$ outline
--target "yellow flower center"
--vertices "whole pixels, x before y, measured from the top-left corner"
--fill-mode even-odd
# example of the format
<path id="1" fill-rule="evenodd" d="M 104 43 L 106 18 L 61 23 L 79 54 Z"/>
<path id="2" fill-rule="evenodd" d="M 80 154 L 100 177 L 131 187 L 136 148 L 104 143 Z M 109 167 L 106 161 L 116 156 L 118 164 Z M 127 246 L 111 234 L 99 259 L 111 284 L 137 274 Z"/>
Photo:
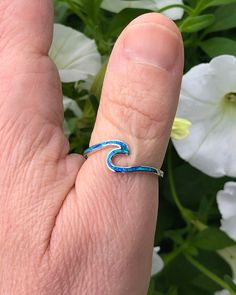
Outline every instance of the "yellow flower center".
<path id="1" fill-rule="evenodd" d="M 227 93 L 224 97 L 224 102 L 228 104 L 229 106 L 229 104 L 232 105 L 232 104 L 236 106 L 236 93 L 234 92 L 229 92 L 231 93 Z"/>

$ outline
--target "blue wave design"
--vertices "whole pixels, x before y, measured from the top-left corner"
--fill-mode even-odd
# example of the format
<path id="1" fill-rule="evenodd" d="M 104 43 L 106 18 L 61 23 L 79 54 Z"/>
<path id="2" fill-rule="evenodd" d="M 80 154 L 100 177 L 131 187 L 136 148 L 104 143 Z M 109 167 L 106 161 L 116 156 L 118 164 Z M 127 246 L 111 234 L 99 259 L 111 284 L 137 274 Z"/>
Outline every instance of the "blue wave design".
<path id="1" fill-rule="evenodd" d="M 123 173 L 130 172 L 128 173 L 137 172 L 146 172 L 153 173 L 161 177 L 165 176 L 164 175 L 163 171 L 159 169 L 147 166 L 143 166 L 125 167 L 121 167 L 117 166 L 112 163 L 112 158 L 118 154 L 129 155 L 129 148 L 127 144 L 121 141 L 117 140 L 109 140 L 92 146 L 85 150 L 83 156 L 87 159 L 88 155 L 93 152 L 95 152 L 104 148 L 108 146 L 116 146 L 116 148 L 111 150 L 108 154 L 106 161 L 106 163 L 109 169 L 114 172 Z"/>

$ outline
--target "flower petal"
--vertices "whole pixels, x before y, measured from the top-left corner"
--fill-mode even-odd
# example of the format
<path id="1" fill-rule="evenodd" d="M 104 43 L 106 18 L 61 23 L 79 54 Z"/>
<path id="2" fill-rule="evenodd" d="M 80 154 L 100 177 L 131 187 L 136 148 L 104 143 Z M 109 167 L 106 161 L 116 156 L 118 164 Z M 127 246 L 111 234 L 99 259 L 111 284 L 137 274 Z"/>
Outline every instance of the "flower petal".
<path id="1" fill-rule="evenodd" d="M 232 270 L 234 281 L 236 284 L 236 246 L 231 246 L 233 247 L 228 247 L 222 250 L 219 250 L 218 252 L 222 257 L 230 266 Z M 230 295 L 230 294 L 227 290 L 223 290 L 215 293 L 215 295 Z"/>
<path id="2" fill-rule="evenodd" d="M 86 79 L 90 75 L 95 76 L 101 66 L 101 57 L 98 51 L 96 46 L 95 41 L 90 39 L 83 34 L 69 27 L 59 24 L 54 24 L 54 35 L 52 45 L 49 54 L 55 63 L 59 71 L 60 76 L 62 82 L 73 82 Z"/>
<path id="3" fill-rule="evenodd" d="M 118 13 L 124 9 L 127 8 L 138 8 L 136 7 L 135 6 L 135 1 L 131 1 L 113 0 L 103 0 L 101 7 L 106 10 L 116 13 Z"/>
<path id="4" fill-rule="evenodd" d="M 83 117 L 82 116 L 82 112 L 75 100 L 72 99 L 68 97 L 64 96 L 63 99 L 63 101 L 64 111 L 69 110 L 70 110 L 79 118 Z"/>
<path id="5" fill-rule="evenodd" d="M 70 136 L 72 132 L 68 122 L 67 123 L 66 119 L 64 119 L 63 126 L 64 133 L 66 137 L 69 137 Z"/>
<path id="6" fill-rule="evenodd" d="M 158 273 L 163 269 L 164 265 L 164 263 L 160 256 L 156 253 L 158 253 L 160 249 L 159 247 L 155 247 L 153 250 L 152 267 L 151 275 L 153 276 Z"/>
<path id="7" fill-rule="evenodd" d="M 224 220 L 224 218 L 221 222 L 221 227 L 220 229 L 226 233 L 227 233 L 228 236 L 232 239 L 236 241 L 236 230 L 235 226 L 236 222 L 236 216 L 229 218 Z"/>
<path id="8" fill-rule="evenodd" d="M 201 64 L 191 69 L 184 77 L 181 92 L 179 105 L 176 116 L 188 119 L 192 124 L 189 136 L 181 141 L 173 140 L 174 145 L 178 153 L 183 159 L 188 161 L 192 165 L 207 174 L 214 177 L 219 177 L 225 175 L 236 177 L 236 155 L 235 151 L 236 141 L 236 109 L 232 104 L 232 108 L 228 107 L 226 109 L 223 103 L 223 98 L 227 93 L 236 91 L 236 57 L 223 55 L 214 59 L 208 64 Z"/>
<path id="9" fill-rule="evenodd" d="M 223 55 L 213 59 L 209 64 L 200 64 L 194 67 L 187 73 L 184 76 L 181 89 L 181 96 L 210 105 L 216 105 L 220 103 L 223 96 L 227 93 L 236 91 L 236 77 L 235 73 L 236 69 L 236 57 L 227 55 Z"/>
<path id="10" fill-rule="evenodd" d="M 236 182 L 227 182 L 224 187 L 224 190 L 220 190 L 217 194 L 217 201 L 219 209 L 221 214 L 224 219 L 230 218 L 234 216 L 236 216 Z"/>
<path id="11" fill-rule="evenodd" d="M 215 295 L 230 295 L 229 291 L 225 290 L 220 290 L 222 291 L 218 291 L 213 294 Z"/>
<path id="12" fill-rule="evenodd" d="M 236 65 L 236 60 L 235 56 L 227 55 L 222 55 L 213 59 L 210 63 L 211 66 L 217 74 L 217 82 L 218 80 L 220 86 L 224 91 L 226 93 L 232 92 L 236 92 L 236 77 L 235 73 Z"/>
<path id="13" fill-rule="evenodd" d="M 184 13 L 184 10 L 181 8 L 172 8 L 163 12 L 163 14 L 174 20 L 178 20 L 182 18 Z M 175 4 L 182 4 L 183 6 L 183 1 L 181 0 L 156 0 L 156 5 L 158 9 L 159 9 Z"/>
<path id="14" fill-rule="evenodd" d="M 136 8 L 147 9 L 155 11 L 157 11 L 162 8 L 170 5 L 177 4 L 183 4 L 183 0 L 148 0 L 132 1 L 112 0 L 114 1 L 108 0 L 103 0 L 102 4 L 102 8 L 112 12 L 117 13 L 126 8 Z M 167 15 L 169 17 L 174 20 L 180 19 L 184 16 L 183 15 L 184 12 L 182 8 L 172 8 L 163 12 L 163 14 Z"/>
<path id="15" fill-rule="evenodd" d="M 228 247 L 224 249 L 218 251 L 218 252 L 222 257 L 230 266 L 232 270 L 234 280 L 235 282 L 236 276 L 236 246 L 231 246 L 233 247 Z"/>
<path id="16" fill-rule="evenodd" d="M 219 191 L 217 194 L 217 202 L 219 210 L 222 216 L 221 225 L 221 229 L 225 232 L 233 239 L 236 241 L 236 226 L 235 228 L 236 220 L 236 182 L 227 182 L 224 187 L 224 190 Z"/>
<path id="17" fill-rule="evenodd" d="M 236 155 L 235 151 L 236 141 L 236 117 L 232 120 L 228 118 L 226 114 L 217 121 L 213 117 L 211 122 L 216 122 L 209 131 L 209 133 L 205 133 L 205 137 L 202 141 L 199 147 L 197 152 L 191 157 L 190 162 L 191 164 L 204 172 L 209 175 L 216 177 L 227 175 L 232 177 L 236 176 Z"/>

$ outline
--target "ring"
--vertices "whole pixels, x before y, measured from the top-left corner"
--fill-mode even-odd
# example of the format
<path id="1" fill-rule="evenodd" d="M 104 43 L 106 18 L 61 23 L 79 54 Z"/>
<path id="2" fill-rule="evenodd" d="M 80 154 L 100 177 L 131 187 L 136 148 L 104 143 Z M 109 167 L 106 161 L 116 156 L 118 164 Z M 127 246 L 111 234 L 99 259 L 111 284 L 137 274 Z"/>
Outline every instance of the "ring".
<path id="1" fill-rule="evenodd" d="M 116 146 L 116 148 L 112 149 L 108 154 L 106 161 L 107 166 L 111 171 L 116 172 L 122 173 L 129 172 L 129 173 L 134 172 L 146 172 L 153 173 L 163 178 L 164 174 L 165 173 L 161 170 L 157 168 L 146 166 L 123 167 L 121 167 L 117 166 L 112 163 L 112 158 L 116 155 L 120 154 L 129 155 L 129 148 L 127 144 L 122 141 L 116 140 L 108 140 L 92 146 L 85 150 L 83 154 L 84 158 L 87 159 L 89 154 L 97 151 L 108 146 Z"/>

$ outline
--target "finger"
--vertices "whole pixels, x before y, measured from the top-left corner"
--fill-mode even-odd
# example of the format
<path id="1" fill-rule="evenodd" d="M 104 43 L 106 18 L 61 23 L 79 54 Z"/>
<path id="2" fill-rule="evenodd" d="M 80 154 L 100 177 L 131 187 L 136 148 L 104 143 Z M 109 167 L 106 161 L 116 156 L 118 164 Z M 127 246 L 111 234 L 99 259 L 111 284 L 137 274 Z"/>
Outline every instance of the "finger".
<path id="1" fill-rule="evenodd" d="M 112 54 L 106 75 L 100 107 L 90 144 L 91 145 L 111 137 L 125 140 L 132 145 L 132 153 L 130 161 L 141 162 L 152 165 L 161 165 L 165 151 L 177 105 L 182 69 L 182 59 L 183 53 L 180 39 L 180 35 L 173 23 L 161 15 L 153 14 L 149 14 L 141 17 L 132 22 L 120 37 Z"/>
<path id="2" fill-rule="evenodd" d="M 57 125 L 62 124 L 63 116 L 61 85 L 56 67 L 47 56 L 52 41 L 53 23 L 53 0 L 39 0 L 35 1 L 27 0 L 2 0 L 0 3 L 0 11 L 1 15 L 0 22 L 0 78 L 2 82 L 0 86 L 0 102 L 4 99 L 5 104 L 1 103 L 1 112 L 6 114 L 6 121 L 9 118 L 19 118 L 20 114 L 27 112 L 30 108 L 33 116 L 37 116 L 44 117 L 47 121 L 51 121 Z M 0 125 L 5 121 L 1 115 Z M 14 105 L 14 110 L 11 106 Z"/>
<path id="3" fill-rule="evenodd" d="M 73 241 L 65 238 L 63 242 L 69 245 L 70 252 L 79 248 L 81 257 L 86 257 L 90 255 L 90 264 L 84 264 L 91 270 L 90 277 L 96 277 L 98 282 L 109 278 L 109 285 L 100 290 L 98 285 L 97 293 L 110 294 L 110 290 L 115 294 L 145 294 L 147 287 L 150 273 L 153 242 L 157 210 L 157 177 L 146 173 L 124 174 L 113 173 L 107 169 L 106 164 L 107 148 L 91 155 L 82 167 L 78 175 L 75 192 L 68 197 L 60 213 L 57 225 L 61 232 L 55 231 L 54 240 L 55 244 L 60 243 L 61 239 L 56 242 L 56 232 L 58 237 L 73 237 Z M 127 158 L 119 157 L 119 166 L 126 166 L 145 165 L 157 167 L 161 166 L 170 134 L 171 127 L 177 106 L 183 66 L 183 52 L 180 34 L 174 24 L 169 20 L 161 15 L 153 13 L 139 17 L 128 26 L 118 39 L 110 59 L 104 85 L 100 107 L 91 140 L 91 145 L 107 140 L 116 139 L 124 141 L 130 146 L 131 154 Z M 99 273 L 96 269 L 103 269 Z M 91 253 L 85 256 L 85 252 Z"/>
<path id="4" fill-rule="evenodd" d="M 53 4 L 52 0 L 39 0 L 35 1 L 27 0 L 2 0 L 0 3 L 0 11 L 1 15 L 0 22 L 0 77 L 1 81 L 0 90 L 0 130 L 1 144 L 0 146 L 7 154 L 13 154 L 13 144 L 9 145 L 6 141 L 14 140 L 18 158 L 25 158 L 25 154 L 29 155 L 29 150 L 34 154 L 37 149 L 48 144 L 50 138 L 54 138 L 55 132 L 60 136 L 55 136 L 61 143 L 62 148 L 54 153 L 64 156 L 68 151 L 68 143 L 63 136 L 62 128 L 63 116 L 63 111 L 61 85 L 58 73 L 56 67 L 47 55 L 52 40 L 53 22 Z M 18 147 L 23 141 L 20 152 Z M 28 136 L 22 140 L 25 133 Z M 12 149 L 10 153 L 7 145 Z M 6 132 L 8 136 L 3 136 Z"/>
<path id="5" fill-rule="evenodd" d="M 74 185 L 78 170 L 83 161 L 79 156 L 68 156 L 69 144 L 64 135 L 62 127 L 63 117 L 63 110 L 61 84 L 56 67 L 48 57 L 47 54 L 51 41 L 53 25 L 53 13 L 52 0 L 0 0 L 0 126 L 0 185 L 1 189 L 0 198 L 2 236 L 9 237 L 9 244 L 13 240 L 19 240 L 13 236 L 22 233 L 22 243 L 27 243 L 33 245 L 31 249 L 38 250 L 35 246 L 44 244 L 46 249 L 56 216 L 66 195 Z M 7 228 L 9 224 L 14 231 L 11 237 L 12 231 Z M 38 231 L 43 234 L 37 235 Z"/>
<path id="6" fill-rule="evenodd" d="M 35 1 L 29 0 L 1 0 L 0 5 L 0 11 L 1 15 L 0 22 L 0 51 L 11 51 L 17 52 L 19 53 L 31 51 L 38 53 L 47 54 L 52 40 L 53 18 L 53 0 L 39 0 Z"/>

